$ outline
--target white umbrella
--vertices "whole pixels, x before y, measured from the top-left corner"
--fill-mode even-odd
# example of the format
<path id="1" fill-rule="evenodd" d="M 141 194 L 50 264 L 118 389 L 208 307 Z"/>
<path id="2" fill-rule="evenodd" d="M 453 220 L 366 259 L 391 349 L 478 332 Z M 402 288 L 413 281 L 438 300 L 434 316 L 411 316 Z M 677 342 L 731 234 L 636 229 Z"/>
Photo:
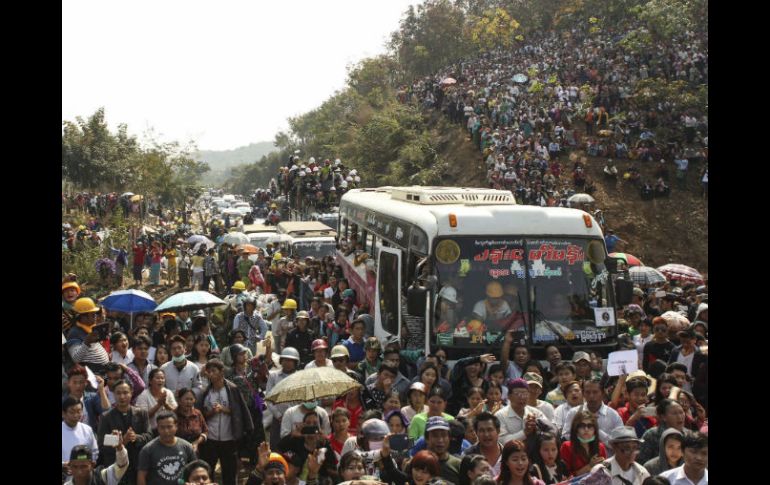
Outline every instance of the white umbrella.
<path id="1" fill-rule="evenodd" d="M 452 85 L 457 83 L 456 79 L 449 77 L 446 78 L 441 81 L 442 86 L 443 85 Z"/>
<path id="2" fill-rule="evenodd" d="M 190 244 L 194 244 L 201 243 L 209 241 L 210 243 L 210 239 L 203 235 L 193 235 L 188 238 L 187 242 Z"/>
<path id="3" fill-rule="evenodd" d="M 247 235 L 241 232 L 232 232 L 225 235 L 222 241 L 224 243 L 231 244 L 229 245 L 249 244 L 250 241 Z"/>
<path id="4" fill-rule="evenodd" d="M 579 203 L 591 203 L 596 202 L 594 198 L 588 194 L 582 193 L 578 193 L 568 198 L 568 202 L 572 204 Z"/>
<path id="5" fill-rule="evenodd" d="M 519 74 L 514 75 L 512 80 L 517 83 L 523 83 L 527 82 L 528 78 L 525 74 L 519 73 Z"/>

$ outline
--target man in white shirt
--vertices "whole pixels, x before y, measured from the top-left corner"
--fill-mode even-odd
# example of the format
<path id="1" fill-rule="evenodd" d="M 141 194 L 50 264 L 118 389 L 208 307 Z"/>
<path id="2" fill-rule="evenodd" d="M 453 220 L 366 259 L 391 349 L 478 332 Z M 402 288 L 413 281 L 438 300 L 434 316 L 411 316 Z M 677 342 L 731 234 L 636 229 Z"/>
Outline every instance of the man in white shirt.
<path id="1" fill-rule="evenodd" d="M 595 377 L 583 382 L 583 393 L 586 404 L 571 409 L 565 418 L 563 425 L 563 440 L 570 440 L 570 431 L 572 420 L 577 412 L 582 408 L 586 408 L 594 414 L 597 418 L 599 429 L 599 434 L 600 440 L 611 448 L 609 437 L 611 432 L 619 426 L 623 426 L 622 419 L 616 411 L 603 403 L 603 394 L 600 378 Z"/>
<path id="2" fill-rule="evenodd" d="M 529 436 L 538 431 L 538 423 L 542 423 L 552 428 L 552 424 L 541 411 L 534 407 L 527 405 L 529 398 L 529 391 L 527 383 L 524 379 L 512 379 L 508 384 L 509 392 L 508 398 L 510 404 L 495 413 L 501 424 L 499 441 L 503 445 L 509 441 L 514 439 L 523 441 Z"/>
<path id="3" fill-rule="evenodd" d="M 583 403 L 583 396 L 582 389 L 579 382 L 573 381 L 564 385 L 564 390 L 566 401 L 555 409 L 553 422 L 560 436 L 564 428 L 566 417 L 573 408 L 578 407 Z"/>
<path id="4" fill-rule="evenodd" d="M 165 387 L 174 392 L 184 387 L 192 389 L 196 396 L 200 395 L 202 391 L 202 383 L 198 366 L 192 362 L 188 361 L 185 355 L 185 339 L 179 335 L 175 335 L 172 339 L 171 344 L 170 351 L 172 359 L 164 364 L 161 368 L 164 372 L 166 378 Z"/>
<path id="5" fill-rule="evenodd" d="M 278 383 L 296 371 L 299 364 L 299 355 L 295 348 L 287 347 L 280 355 L 279 362 L 281 369 L 270 370 L 266 386 L 266 394 L 270 392 Z M 270 442 L 271 448 L 275 448 L 280 440 L 281 424 L 282 415 L 289 409 L 290 404 L 284 403 L 275 405 L 267 400 L 266 405 L 272 416 L 272 422 L 270 426 Z"/>
<path id="6" fill-rule="evenodd" d="M 62 407 L 62 463 L 63 475 L 70 475 L 69 467 L 67 463 L 70 457 L 71 450 L 78 445 L 84 445 L 89 447 L 93 452 L 92 461 L 97 461 L 99 452 L 96 437 L 91 427 L 84 423 L 80 422 L 82 415 L 82 405 L 80 401 L 70 396 L 63 400 Z"/>
<path id="7" fill-rule="evenodd" d="M 309 369 L 323 367 L 332 367 L 333 365 L 332 361 L 327 358 L 328 349 L 328 345 L 324 339 L 315 339 L 311 346 L 311 351 L 314 357 L 314 360 L 305 365 L 304 369 Z"/>
<path id="8" fill-rule="evenodd" d="M 297 405 L 293 406 L 287 409 L 281 420 L 281 426 L 280 437 L 282 438 L 291 434 L 294 428 L 301 427 L 304 420 L 304 416 L 309 413 L 314 412 L 318 415 L 319 421 L 319 427 L 325 436 L 331 435 L 331 429 L 330 420 L 327 412 L 323 407 L 319 407 L 317 401 L 310 401 Z"/>
<path id="9" fill-rule="evenodd" d="M 553 406 L 549 403 L 538 399 L 542 392 L 543 388 L 543 377 L 534 372 L 528 372 L 523 375 L 523 377 L 528 384 L 530 396 L 528 405 L 535 407 L 543 413 L 549 421 L 554 422 L 554 415 L 555 411 Z"/>
<path id="10" fill-rule="evenodd" d="M 666 478 L 673 485 L 708 485 L 708 439 L 706 435 L 697 432 L 690 435 L 686 435 L 682 445 L 684 456 L 684 465 L 663 472 L 659 476 Z"/>

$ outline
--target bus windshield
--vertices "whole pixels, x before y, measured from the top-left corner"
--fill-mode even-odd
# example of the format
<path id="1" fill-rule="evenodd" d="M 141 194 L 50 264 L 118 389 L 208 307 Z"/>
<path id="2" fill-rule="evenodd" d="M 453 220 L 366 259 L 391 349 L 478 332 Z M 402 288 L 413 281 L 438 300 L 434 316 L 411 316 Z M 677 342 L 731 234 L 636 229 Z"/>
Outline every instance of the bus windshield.
<path id="1" fill-rule="evenodd" d="M 327 256 L 334 256 L 336 253 L 336 242 L 333 240 L 312 240 L 308 241 L 296 240 L 292 244 L 292 251 L 296 257 L 303 258 L 310 256 L 316 259 L 321 259 Z"/>
<path id="2" fill-rule="evenodd" d="M 466 236 L 438 239 L 435 251 L 436 270 L 439 283 L 433 322 L 433 342 L 440 346 L 457 347 L 501 344 L 505 331 L 512 329 L 530 344 L 543 346 L 549 343 L 563 344 L 566 339 L 571 344 L 598 343 L 615 336 L 615 311 L 607 288 L 608 274 L 603 265 L 590 262 L 587 256 L 590 247 L 592 254 L 604 254 L 603 241 L 577 238 L 543 237 L 526 238 Z"/>

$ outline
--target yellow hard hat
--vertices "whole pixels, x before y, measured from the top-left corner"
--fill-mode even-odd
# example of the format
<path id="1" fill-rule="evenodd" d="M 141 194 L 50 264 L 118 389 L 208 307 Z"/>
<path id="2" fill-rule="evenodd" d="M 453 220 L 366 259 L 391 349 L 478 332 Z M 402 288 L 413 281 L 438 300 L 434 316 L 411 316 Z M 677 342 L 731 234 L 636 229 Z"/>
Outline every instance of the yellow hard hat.
<path id="1" fill-rule="evenodd" d="M 275 261 L 279 261 L 278 260 L 282 259 L 282 254 L 280 252 L 276 252 L 273 257 L 274 262 Z"/>
<path id="2" fill-rule="evenodd" d="M 68 281 L 70 282 L 63 283 L 61 288 L 62 292 L 67 289 L 70 288 L 74 288 L 77 290 L 77 294 L 80 295 L 81 291 L 81 289 L 77 282 Z"/>
<path id="3" fill-rule="evenodd" d="M 270 207 L 272 209 L 277 209 L 277 205 L 274 203 L 272 203 Z"/>
<path id="4" fill-rule="evenodd" d="M 503 288 L 500 282 L 496 281 L 490 281 L 486 286 L 486 293 L 487 297 L 494 298 L 499 298 L 503 296 Z"/>
<path id="5" fill-rule="evenodd" d="M 99 312 L 100 308 L 95 305 L 94 301 L 90 298 L 84 297 L 86 298 L 81 298 L 75 301 L 73 308 L 74 311 L 79 314 L 92 313 Z"/>
<path id="6" fill-rule="evenodd" d="M 236 281 L 232 287 L 231 288 L 231 289 L 236 290 L 244 290 L 247 288 L 246 287 L 243 281 Z"/>
<path id="7" fill-rule="evenodd" d="M 297 308 L 297 302 L 293 299 L 286 299 L 282 307 L 282 309 L 291 309 L 296 310 Z"/>

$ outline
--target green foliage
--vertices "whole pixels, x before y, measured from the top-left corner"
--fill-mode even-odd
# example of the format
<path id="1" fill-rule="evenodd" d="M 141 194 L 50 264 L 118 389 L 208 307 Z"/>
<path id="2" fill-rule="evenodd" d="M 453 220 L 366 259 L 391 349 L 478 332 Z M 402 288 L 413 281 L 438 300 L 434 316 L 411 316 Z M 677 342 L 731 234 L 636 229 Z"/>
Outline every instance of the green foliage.
<path id="1" fill-rule="evenodd" d="M 141 194 L 158 196 L 163 203 L 181 201 L 193 186 L 197 186 L 202 174 L 209 170 L 207 163 L 196 161 L 190 154 L 196 150 L 192 142 L 182 147 L 178 142 L 162 143 L 155 140 L 151 131 L 143 148 L 135 137 L 127 135 L 127 126 L 122 123 L 114 134 L 109 131 L 105 117 L 104 109 L 100 108 L 86 120 L 78 116 L 75 122 L 64 120 L 62 138 L 62 175 L 76 186 L 94 190 L 113 191 L 129 190 Z"/>
<path id="2" fill-rule="evenodd" d="M 415 76 L 430 74 L 439 68 L 455 62 L 470 51 L 470 45 L 466 32 L 465 14 L 462 8 L 447 0 L 427 0 L 416 7 L 410 6 L 400 23 L 400 29 L 391 35 L 390 48 L 408 78 Z"/>
<path id="3" fill-rule="evenodd" d="M 472 43 L 483 51 L 487 51 L 499 48 L 506 48 L 512 45 L 516 31 L 520 26 L 519 22 L 512 18 L 508 12 L 502 8 L 485 11 L 481 16 L 472 16 L 470 20 L 470 35 Z"/>

